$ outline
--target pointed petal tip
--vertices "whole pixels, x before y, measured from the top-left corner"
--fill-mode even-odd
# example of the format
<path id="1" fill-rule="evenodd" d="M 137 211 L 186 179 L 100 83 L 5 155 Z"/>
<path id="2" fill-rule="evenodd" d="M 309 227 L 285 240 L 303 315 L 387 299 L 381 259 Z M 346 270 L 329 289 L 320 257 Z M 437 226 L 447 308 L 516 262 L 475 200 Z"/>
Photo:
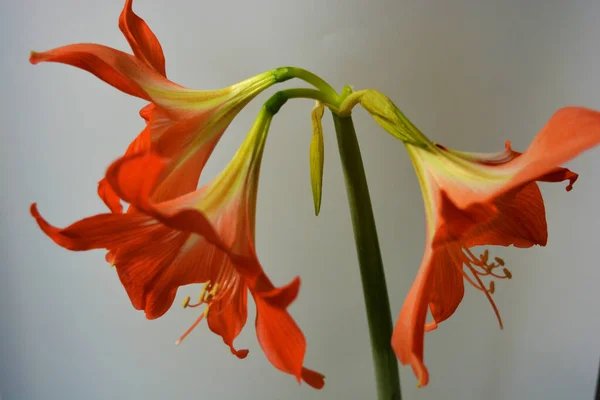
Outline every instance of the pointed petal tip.
<path id="1" fill-rule="evenodd" d="M 413 369 L 418 379 L 417 389 L 418 388 L 422 388 L 426 386 L 427 386 L 429 379 L 429 375 L 427 369 L 422 364 L 418 364 L 415 369 L 415 366 L 413 366 Z"/>
<path id="2" fill-rule="evenodd" d="M 58 229 L 48 223 L 41 215 L 37 207 L 37 203 L 33 202 L 30 207 L 30 212 L 33 217 L 36 221 L 41 230 L 53 240 L 60 245 L 63 245 L 62 242 L 56 240 L 61 236 L 58 233 Z M 67 248 L 65 244 L 66 249 Z"/>

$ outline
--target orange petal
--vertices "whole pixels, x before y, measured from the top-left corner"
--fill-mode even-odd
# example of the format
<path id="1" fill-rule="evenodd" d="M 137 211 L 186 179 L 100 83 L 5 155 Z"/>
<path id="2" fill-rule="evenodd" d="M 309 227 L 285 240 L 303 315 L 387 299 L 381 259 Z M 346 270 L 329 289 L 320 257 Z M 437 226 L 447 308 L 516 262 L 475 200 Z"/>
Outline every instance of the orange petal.
<path id="1" fill-rule="evenodd" d="M 166 76 L 165 65 L 165 59 L 162 48 L 157 38 L 143 19 L 136 15 L 133 11 L 132 6 L 133 0 L 126 0 L 125 4 L 119 19 L 119 27 L 122 32 L 129 43 L 136 57 L 146 62 L 161 75 Z"/>
<path id="2" fill-rule="evenodd" d="M 105 178 L 104 178 L 98 182 L 98 187 L 97 191 L 98 195 L 109 209 L 113 213 L 117 214 L 121 214 L 123 210 L 120 199 L 109 184 Z"/>
<path id="3" fill-rule="evenodd" d="M 419 381 L 419 386 L 424 386 L 428 384 L 429 375 L 423 360 L 425 322 L 427 314 L 428 305 L 431 296 L 432 278 L 432 267 L 433 251 L 429 245 L 428 245 L 418 274 L 404 302 L 392 335 L 391 344 L 399 360 L 403 365 L 410 364 L 415 374 Z"/>
<path id="4" fill-rule="evenodd" d="M 267 286 L 263 287 L 257 286 L 253 287 L 254 292 L 262 296 L 260 297 L 274 306 L 284 309 L 286 308 L 295 300 L 298 295 L 301 282 L 299 277 L 295 277 L 289 284 L 279 288 L 275 288 L 270 282 L 270 280 L 266 279 L 260 281 L 259 285 L 267 281 Z"/>
<path id="5" fill-rule="evenodd" d="M 453 259 L 448 248 L 441 248 L 434 252 L 431 263 L 431 289 L 429 305 L 434 322 L 426 325 L 425 331 L 429 331 L 435 329 L 439 323 L 443 322 L 455 312 L 464 295 L 464 286 L 463 277 L 461 271 L 462 265 L 457 265 Z"/>
<path id="6" fill-rule="evenodd" d="M 438 225 L 435 231 L 435 235 L 433 242 L 433 247 L 442 246 L 449 242 L 453 242 L 462 240 L 466 233 L 470 231 L 479 224 L 485 223 L 495 217 L 498 211 L 496 206 L 491 203 L 473 203 L 465 209 L 459 208 L 448 195 L 446 191 L 439 191 Z"/>
<path id="7" fill-rule="evenodd" d="M 41 228 L 54 242 L 67 249 L 78 251 L 101 248 L 110 250 L 106 260 L 115 265 L 120 279 L 136 309 L 145 310 L 147 318 L 152 319 L 160 317 L 169 309 L 173 302 L 178 287 L 189 284 L 205 282 L 218 274 L 219 268 L 230 262 L 226 253 L 219 251 L 203 238 L 194 237 L 188 232 L 176 231 L 160 223 L 149 216 L 138 213 L 116 214 L 102 214 L 83 219 L 61 230 L 47 223 L 40 215 L 34 203 L 31 208 L 31 212 Z"/>
<path id="8" fill-rule="evenodd" d="M 226 293 L 226 297 L 221 300 L 213 302 L 210 306 L 210 310 L 207 317 L 209 328 L 215 333 L 221 336 L 225 344 L 229 346 L 232 353 L 243 360 L 248 354 L 248 349 L 236 350 L 233 345 L 233 341 L 238 336 L 245 325 L 247 317 L 247 288 L 242 282 L 229 282 L 236 287 L 230 292 Z"/>
<path id="9" fill-rule="evenodd" d="M 561 182 L 569 179 L 569 183 L 565 189 L 568 191 L 572 190 L 574 184 L 578 178 L 578 174 L 575 173 L 565 168 L 557 167 L 546 174 L 536 179 L 537 181 L 546 182 Z"/>
<path id="10" fill-rule="evenodd" d="M 205 129 L 206 120 L 211 116 L 202 114 L 193 118 L 189 118 L 172 122 L 166 130 L 155 136 L 152 148 L 157 154 L 172 161 L 166 166 L 160 181 L 152 191 L 152 201 L 159 202 L 172 199 L 195 190 L 197 186 L 202 171 L 214 149 L 224 132 L 227 126 L 211 129 Z"/>
<path id="11" fill-rule="evenodd" d="M 323 386 L 322 379 L 319 379 L 320 374 L 314 372 L 309 370 L 304 370 L 303 365 L 306 348 L 306 341 L 302 332 L 285 308 L 281 308 L 273 305 L 271 301 L 266 301 L 262 296 L 253 294 L 257 309 L 256 324 L 257 338 L 268 360 L 278 369 L 282 371 L 295 376 L 299 382 L 306 377 L 306 382 L 312 386 L 318 388 Z"/>
<path id="12" fill-rule="evenodd" d="M 29 210 L 44 233 L 50 237 L 57 244 L 67 249 L 75 251 L 80 251 L 103 248 L 110 249 L 115 248 L 121 243 L 133 239 L 148 229 L 146 225 L 152 218 L 143 215 L 137 214 L 124 215 L 120 214 L 101 214 L 78 221 L 68 227 L 63 229 L 57 228 L 49 224 L 40 214 L 34 202 Z"/>
<path id="13" fill-rule="evenodd" d="M 108 181 L 120 198 L 147 214 L 152 216 L 162 223 L 176 230 L 185 232 L 196 233 L 229 255 L 240 273 L 253 280 L 257 277 L 264 275 L 253 254 L 233 253 L 229 245 L 223 241 L 222 236 L 204 214 L 191 207 L 190 203 L 194 203 L 194 199 L 200 195 L 201 191 L 194 192 L 182 197 L 158 204 L 152 204 L 149 196 L 169 162 L 153 153 L 124 157 L 116 161 L 108 168 L 106 176 Z"/>
<path id="14" fill-rule="evenodd" d="M 498 211 L 497 215 L 487 223 L 478 225 L 466 236 L 465 243 L 466 248 L 483 245 L 492 245 L 524 247 L 530 247 L 534 245 L 545 245 L 548 237 L 544 203 L 537 183 L 533 182 L 499 197 L 494 203 Z"/>
<path id="15" fill-rule="evenodd" d="M 523 167 L 501 190 L 508 191 L 530 181 L 538 180 L 555 182 L 561 178 L 571 180 L 566 190 L 570 190 L 577 176 L 571 172 L 557 167 L 600 143 L 600 112 L 580 107 L 568 107 L 559 110 L 554 114 L 533 141 L 530 146 L 515 162 L 522 163 Z"/>
<path id="16" fill-rule="evenodd" d="M 105 178 L 104 178 L 98 182 L 98 195 L 113 213 L 122 213 L 122 207 L 119 196 L 114 191 Z M 150 150 L 151 144 L 150 130 L 148 125 L 133 141 L 128 147 L 124 155 L 131 155 L 145 152 Z M 155 108 L 153 104 L 150 104 L 142 109 L 141 114 L 151 112 Z"/>
<path id="17" fill-rule="evenodd" d="M 307 368 L 302 368 L 302 380 L 306 382 L 310 386 L 316 389 L 322 389 L 325 384 L 325 376 L 315 371 L 311 370 Z"/>
<path id="18" fill-rule="evenodd" d="M 30 61 L 33 65 L 42 62 L 58 62 L 78 67 L 91 73 L 112 86 L 128 94 L 151 101 L 150 97 L 139 83 L 144 81 L 149 82 L 156 79 L 162 78 L 158 73 L 136 58 L 123 52 L 101 45 L 100 44 L 73 44 L 57 48 L 44 52 L 31 52 Z"/>

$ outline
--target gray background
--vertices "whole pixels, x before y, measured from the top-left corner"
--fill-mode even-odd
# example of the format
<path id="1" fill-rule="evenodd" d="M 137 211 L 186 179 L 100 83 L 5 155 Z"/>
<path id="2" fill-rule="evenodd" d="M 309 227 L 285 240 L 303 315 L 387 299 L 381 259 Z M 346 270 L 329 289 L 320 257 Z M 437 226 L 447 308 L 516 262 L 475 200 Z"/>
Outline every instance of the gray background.
<path id="1" fill-rule="evenodd" d="M 308 164 L 311 101 L 291 101 L 276 117 L 265 152 L 258 203 L 257 246 L 264 268 L 278 285 L 298 274 L 304 279 L 299 298 L 290 310 L 309 340 L 305 364 L 327 375 L 325 390 L 316 391 L 271 367 L 258 346 L 253 326 L 253 305 L 248 325 L 236 344 L 252 350 L 243 362 L 232 356 L 219 338 L 202 325 L 178 349 L 173 343 L 195 318 L 197 313 L 176 306 L 160 320 L 150 321 L 133 309 L 115 274 L 104 261 L 104 252 L 71 253 L 55 245 L 41 233 L 27 211 L 31 202 L 37 201 L 43 214 L 59 227 L 104 209 L 95 193 L 97 180 L 143 126 L 137 111 L 144 103 L 119 92 L 85 72 L 61 65 L 28 65 L 28 49 L 43 50 L 74 42 L 97 42 L 130 51 L 116 26 L 122 0 L 1 0 L 0 9 L 1 66 L 0 228 L 0 392 L 2 400 L 139 399 L 370 399 L 375 395 L 368 333 L 343 179 L 330 117 L 325 116 L 326 152 L 322 216 L 313 217 Z M 146 20 L 164 45 L 169 78 L 191 88 L 218 88 L 280 65 L 295 65 L 314 70 L 338 88 L 346 84 L 385 91 L 430 138 L 463 150 L 498 151 L 509 138 L 517 150 L 523 150 L 558 106 L 579 105 L 600 109 L 599 3 L 595 1 L 304 1 L 264 0 L 211 2 L 207 1 L 137 0 L 134 9 Z M 550 233 L 548 247 L 523 250 L 496 248 L 491 253 L 504 257 L 515 278 L 498 285 L 495 297 L 506 326 L 502 332 L 485 297 L 469 287 L 459 311 L 436 331 L 426 336 L 425 353 L 432 380 L 427 388 L 418 390 L 410 367 L 401 368 L 404 399 L 592 399 L 600 352 L 598 240 L 600 213 L 598 208 L 600 153 L 596 148 L 567 165 L 582 176 L 571 194 L 562 185 L 543 184 Z M 400 143 L 384 132 L 360 109 L 355 118 L 369 179 L 395 319 L 419 265 L 424 247 L 424 219 L 421 195 L 410 162 Z M 218 147 L 203 177 L 214 176 L 232 157 L 267 93 L 241 113 Z M 198 287 L 181 288 L 177 303 L 186 295 L 196 296 Z"/>

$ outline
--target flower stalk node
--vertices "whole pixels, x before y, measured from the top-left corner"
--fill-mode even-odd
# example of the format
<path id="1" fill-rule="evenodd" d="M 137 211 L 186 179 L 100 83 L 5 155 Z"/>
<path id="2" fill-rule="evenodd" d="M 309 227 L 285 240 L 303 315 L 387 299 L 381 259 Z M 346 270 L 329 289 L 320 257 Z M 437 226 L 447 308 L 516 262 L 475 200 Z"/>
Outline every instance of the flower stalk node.
<path id="1" fill-rule="evenodd" d="M 284 91 L 279 91 L 270 97 L 264 104 L 264 109 L 273 117 L 287 101 L 288 97 Z"/>

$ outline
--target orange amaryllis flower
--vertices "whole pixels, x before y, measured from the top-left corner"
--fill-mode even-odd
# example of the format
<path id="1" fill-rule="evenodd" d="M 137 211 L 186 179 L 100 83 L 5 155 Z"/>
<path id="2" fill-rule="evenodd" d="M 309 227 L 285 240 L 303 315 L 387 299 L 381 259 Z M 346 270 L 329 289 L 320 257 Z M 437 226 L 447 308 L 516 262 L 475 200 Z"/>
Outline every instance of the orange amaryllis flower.
<path id="1" fill-rule="evenodd" d="M 419 271 L 402 308 L 392 339 L 392 345 L 401 363 L 411 365 L 422 387 L 428 383 L 428 373 L 423 360 L 424 332 L 434 329 L 455 312 L 464 295 L 464 280 L 483 293 L 491 304 L 502 327 L 500 316 L 492 298 L 495 287 L 494 279 L 511 278 L 511 274 L 500 258 L 491 259 L 487 250 L 479 257 L 470 250 L 474 246 L 491 245 L 525 247 L 547 244 L 547 230 L 544 203 L 536 181 L 553 182 L 570 180 L 566 190 L 570 190 L 578 175 L 558 166 L 600 142 L 600 113 L 582 108 L 565 108 L 557 111 L 523 154 L 511 150 L 508 141 L 504 152 L 489 154 L 460 152 L 432 143 L 402 116 L 403 140 L 416 170 L 424 198 L 427 226 L 427 234 L 425 254 Z M 425 324 L 428 309 L 432 312 L 433 322 Z M 388 123 L 394 119 L 385 117 L 384 122 Z"/>
<path id="2" fill-rule="evenodd" d="M 243 359 L 249 351 L 234 349 L 233 342 L 245 324 L 247 316 L 247 290 L 253 297 L 257 308 L 256 329 L 259 342 L 270 362 L 277 368 L 307 382 L 311 386 L 321 388 L 324 384 L 323 375 L 303 367 L 306 344 L 303 334 L 287 311 L 289 304 L 296 298 L 300 284 L 299 277 L 283 288 L 276 288 L 264 273 L 256 255 L 254 244 L 255 217 L 259 172 L 265 139 L 273 114 L 264 108 L 248 136 L 227 168 L 213 181 L 197 190 L 167 201 L 154 202 L 150 194 L 170 162 L 152 152 L 124 156 L 109 167 L 106 178 L 119 197 L 133 206 L 135 211 L 124 214 L 112 213 L 93 216 L 79 221 L 64 229 L 53 227 L 42 218 L 34 204 L 30 210 L 43 231 L 58 244 L 70 250 L 83 250 L 103 248 L 114 252 L 114 262 L 119 276 L 134 306 L 145 311 L 148 318 L 157 318 L 167 311 L 173 303 L 178 287 L 189 284 L 207 282 L 197 304 L 191 304 L 187 298 L 183 306 L 192 307 L 205 305 L 204 311 L 178 343 L 205 317 L 212 331 L 220 335 L 235 355 Z"/>
<path id="3" fill-rule="evenodd" d="M 58 62 L 84 69 L 123 92 L 152 102 L 139 113 L 148 121 L 146 127 L 129 147 L 126 154 L 131 154 L 152 148 L 156 153 L 171 160 L 170 165 L 166 167 L 151 194 L 153 201 L 165 201 L 196 189 L 201 171 L 224 131 L 240 110 L 259 93 L 278 81 L 285 80 L 285 68 L 266 72 L 226 88 L 215 90 L 191 90 L 175 84 L 166 78 L 164 55 L 160 43 L 143 19 L 139 18 L 132 10 L 132 0 L 127 0 L 119 19 L 119 26 L 130 45 L 135 55 L 127 54 L 118 50 L 98 44 L 73 44 L 43 52 L 31 52 L 30 62 L 34 64 L 41 62 Z M 104 180 L 99 183 L 98 194 L 113 212 L 122 212 L 120 201 Z"/>

